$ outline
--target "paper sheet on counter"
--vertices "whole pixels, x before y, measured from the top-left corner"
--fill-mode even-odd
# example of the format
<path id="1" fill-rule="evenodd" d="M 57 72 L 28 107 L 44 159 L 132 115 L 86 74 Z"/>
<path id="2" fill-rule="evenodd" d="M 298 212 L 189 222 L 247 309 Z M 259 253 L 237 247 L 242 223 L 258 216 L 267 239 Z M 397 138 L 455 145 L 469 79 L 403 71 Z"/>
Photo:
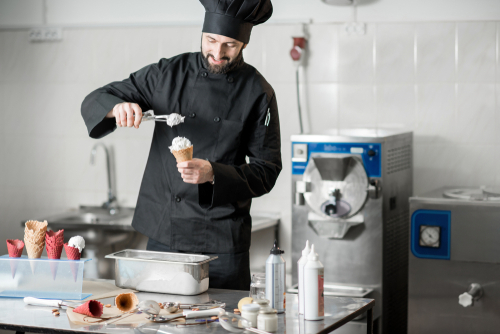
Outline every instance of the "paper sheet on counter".
<path id="1" fill-rule="evenodd" d="M 114 306 L 111 307 L 103 309 L 103 315 L 99 318 L 90 317 L 88 316 L 73 312 L 73 308 L 68 307 L 66 311 L 68 318 L 72 324 L 79 325 L 84 325 L 104 323 L 106 319 L 123 313 Z M 143 313 L 139 314 L 125 314 L 122 318 L 109 320 L 109 323 L 116 325 L 122 325 L 133 324 L 146 323 L 151 322 L 147 318 L 148 316 Z M 172 320 L 171 323 L 183 323 L 186 321 L 182 318 L 174 320 Z M 166 310 L 161 310 L 160 315 L 164 315 L 167 316 L 172 314 L 165 311 Z M 180 311 L 176 313 L 182 313 L 182 309 Z"/>

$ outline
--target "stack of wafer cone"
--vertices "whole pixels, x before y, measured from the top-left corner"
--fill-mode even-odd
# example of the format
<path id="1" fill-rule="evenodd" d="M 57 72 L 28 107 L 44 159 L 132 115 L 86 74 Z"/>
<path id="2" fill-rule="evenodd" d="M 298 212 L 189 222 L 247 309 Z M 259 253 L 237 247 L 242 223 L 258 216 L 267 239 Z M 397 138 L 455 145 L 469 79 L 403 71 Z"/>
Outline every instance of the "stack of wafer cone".
<path id="1" fill-rule="evenodd" d="M 81 256 L 79 249 L 68 245 L 68 243 L 64 243 L 64 248 L 68 259 L 71 260 L 80 260 Z M 71 269 L 75 282 L 76 282 L 78 277 L 79 263 L 70 263 Z"/>
<path id="2" fill-rule="evenodd" d="M 44 248 L 45 244 L 45 237 L 47 229 L 47 221 L 42 222 L 30 220 L 26 222 L 25 226 L 25 230 L 24 239 L 25 245 L 29 258 L 35 259 L 40 258 Z M 36 261 L 30 261 L 30 264 L 33 275 L 35 272 Z"/>
<path id="3" fill-rule="evenodd" d="M 7 239 L 7 245 L 9 256 L 9 257 L 13 258 L 17 258 L 21 257 L 24 247 L 24 242 L 18 239 L 13 240 L 11 239 Z M 10 263 L 12 278 L 14 278 L 16 273 L 18 260 L 10 260 Z"/>
<path id="4" fill-rule="evenodd" d="M 193 146 L 191 146 L 189 147 L 181 150 L 175 151 L 173 150 L 171 151 L 175 158 L 176 158 L 176 162 L 178 163 L 186 161 L 192 160 L 193 156 Z"/>
<path id="5" fill-rule="evenodd" d="M 47 231 L 45 238 L 47 254 L 49 259 L 58 260 L 60 259 L 64 242 L 64 230 L 60 230 L 57 232 L 51 231 Z M 50 261 L 50 265 L 53 278 L 55 280 L 56 275 L 58 267 L 58 263 L 54 261 Z"/>

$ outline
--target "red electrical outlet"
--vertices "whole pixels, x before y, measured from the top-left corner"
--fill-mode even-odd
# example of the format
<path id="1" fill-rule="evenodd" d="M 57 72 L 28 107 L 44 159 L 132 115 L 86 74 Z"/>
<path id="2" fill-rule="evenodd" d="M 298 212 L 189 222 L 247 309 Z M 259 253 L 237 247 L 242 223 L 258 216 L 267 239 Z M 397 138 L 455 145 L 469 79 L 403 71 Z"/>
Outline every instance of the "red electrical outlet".
<path id="1" fill-rule="evenodd" d="M 299 61 L 304 50 L 305 50 L 306 40 L 304 37 L 293 37 L 294 43 L 294 44 L 290 52 L 291 58 L 295 61 Z"/>

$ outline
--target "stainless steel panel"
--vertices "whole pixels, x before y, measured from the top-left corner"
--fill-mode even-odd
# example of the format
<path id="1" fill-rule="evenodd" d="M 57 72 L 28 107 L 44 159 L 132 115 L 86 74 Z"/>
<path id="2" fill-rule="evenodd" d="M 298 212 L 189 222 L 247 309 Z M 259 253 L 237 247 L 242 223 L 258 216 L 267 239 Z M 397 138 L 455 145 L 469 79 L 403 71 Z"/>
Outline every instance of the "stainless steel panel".
<path id="1" fill-rule="evenodd" d="M 410 254 L 409 279 L 408 334 L 418 334 L 422 333 L 433 334 L 451 333 L 456 334 L 479 334 L 498 333 L 500 328 L 500 265 L 496 264 L 477 263 L 427 259 L 419 259 Z M 458 296 L 467 291 L 471 283 L 478 283 L 482 285 L 485 294 L 471 307 L 464 307 L 458 304 Z"/>
<path id="2" fill-rule="evenodd" d="M 217 256 L 209 256 L 194 254 L 184 254 L 144 251 L 132 250 L 125 250 L 113 254 L 107 255 L 106 258 L 115 259 L 115 282 L 117 286 L 124 288 L 129 288 L 144 291 L 185 295 L 195 295 L 207 291 L 209 284 L 209 262 L 217 258 Z"/>
<path id="3" fill-rule="evenodd" d="M 429 200 L 421 200 L 418 198 L 412 198 L 410 202 L 412 207 L 412 213 L 418 209 L 437 210 L 451 210 L 451 253 L 450 260 L 455 261 L 484 262 L 500 264 L 500 203 L 469 201 L 462 201 L 448 200 L 444 202 L 429 203 Z"/>

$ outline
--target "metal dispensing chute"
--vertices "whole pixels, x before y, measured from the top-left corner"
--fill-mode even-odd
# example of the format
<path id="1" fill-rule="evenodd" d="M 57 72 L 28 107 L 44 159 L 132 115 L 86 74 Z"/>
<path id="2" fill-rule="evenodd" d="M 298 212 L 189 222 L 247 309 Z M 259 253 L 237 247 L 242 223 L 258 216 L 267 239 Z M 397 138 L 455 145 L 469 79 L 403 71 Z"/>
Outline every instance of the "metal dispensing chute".
<path id="1" fill-rule="evenodd" d="M 369 180 L 362 160 L 358 156 L 346 154 L 312 153 L 301 181 L 297 181 L 296 187 L 297 193 L 301 195 L 310 209 L 308 213 L 308 223 L 319 236 L 326 238 L 343 238 L 346 234 L 350 227 L 364 223 L 364 218 L 361 212 L 368 198 L 368 192 L 370 188 Z"/>

